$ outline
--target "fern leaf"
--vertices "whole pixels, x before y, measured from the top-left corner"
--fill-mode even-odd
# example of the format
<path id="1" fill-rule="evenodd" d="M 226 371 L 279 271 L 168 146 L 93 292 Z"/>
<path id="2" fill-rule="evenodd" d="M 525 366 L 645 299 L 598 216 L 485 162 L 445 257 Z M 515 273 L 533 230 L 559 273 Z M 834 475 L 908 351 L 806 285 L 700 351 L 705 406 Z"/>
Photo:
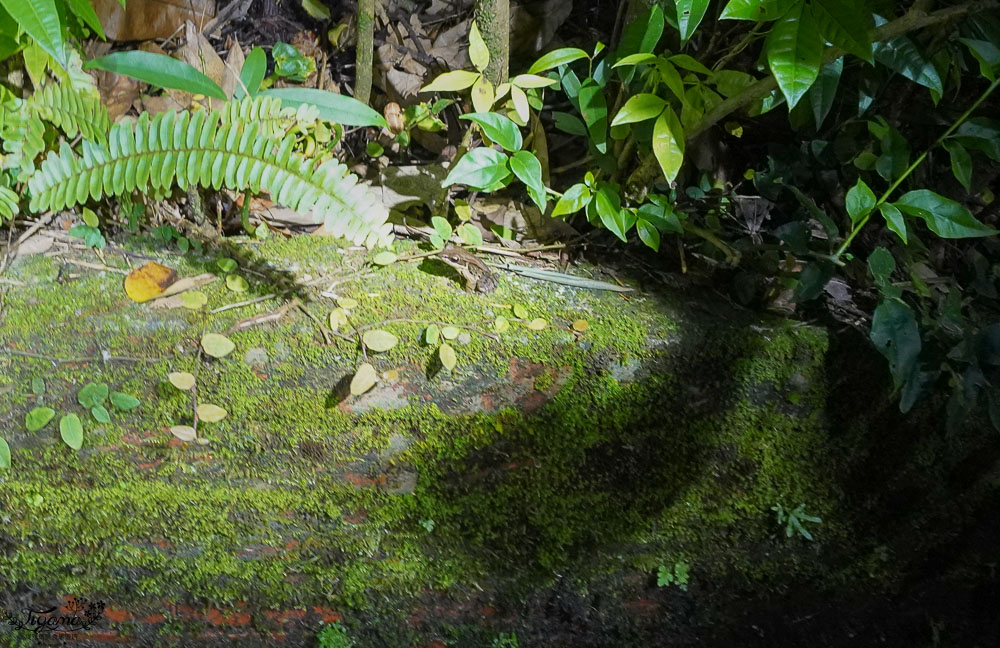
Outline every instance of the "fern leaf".
<path id="1" fill-rule="evenodd" d="M 18 213 L 18 197 L 16 193 L 6 186 L 0 186 L 0 225 L 5 220 L 12 220 Z"/>
<path id="2" fill-rule="evenodd" d="M 3 117 L 0 121 L 0 136 L 5 154 L 2 161 L 2 168 L 11 170 L 19 182 L 26 182 L 35 170 L 34 160 L 45 149 L 44 136 L 45 126 L 34 111 L 26 110 L 24 100 L 14 98 L 0 107 Z"/>
<path id="3" fill-rule="evenodd" d="M 76 155 L 64 141 L 58 152 L 51 151 L 29 182 L 31 211 L 56 210 L 104 196 L 116 196 L 135 191 L 166 191 L 176 186 L 184 189 L 191 185 L 254 192 L 267 191 L 277 201 L 299 211 L 315 213 L 333 234 L 370 246 L 391 240 L 391 225 L 387 224 L 388 212 L 374 194 L 335 159 L 320 164 L 294 151 L 295 136 L 269 137 L 256 122 L 238 119 L 225 123 L 219 111 L 187 113 L 165 112 L 151 118 L 145 112 L 134 124 L 122 123 L 112 125 L 106 144 L 84 140 L 81 155 Z M 255 101 L 249 97 L 239 103 Z"/>
<path id="4" fill-rule="evenodd" d="M 71 85 L 49 84 L 33 94 L 26 101 L 26 106 L 37 113 L 40 117 L 62 129 L 68 137 L 73 138 L 79 133 L 85 138 L 102 142 L 106 141 L 106 135 L 110 127 L 110 121 L 107 111 L 100 98 L 81 92 Z"/>

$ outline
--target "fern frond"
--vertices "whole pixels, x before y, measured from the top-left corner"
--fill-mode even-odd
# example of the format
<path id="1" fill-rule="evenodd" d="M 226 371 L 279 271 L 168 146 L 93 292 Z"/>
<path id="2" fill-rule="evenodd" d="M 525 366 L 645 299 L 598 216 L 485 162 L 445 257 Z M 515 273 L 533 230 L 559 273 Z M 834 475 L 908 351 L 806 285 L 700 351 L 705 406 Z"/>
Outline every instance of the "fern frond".
<path id="1" fill-rule="evenodd" d="M 18 195 L 8 187 L 0 185 L 0 225 L 5 220 L 12 220 L 18 213 Z"/>
<path id="2" fill-rule="evenodd" d="M 82 155 L 76 155 L 64 141 L 58 152 L 51 152 L 29 182 L 31 211 L 56 210 L 88 200 L 136 191 L 165 191 L 177 186 L 183 189 L 193 186 L 269 192 L 274 200 L 299 211 L 313 211 L 332 233 L 369 246 L 389 241 L 391 234 L 387 211 L 378 198 L 337 160 L 319 163 L 293 151 L 295 136 L 268 137 L 255 122 L 236 121 L 223 123 L 220 112 L 199 110 L 191 113 L 165 112 L 151 118 L 145 112 L 134 124 L 122 123 L 112 125 L 106 146 L 86 139 L 82 144 Z"/>
<path id="3" fill-rule="evenodd" d="M 277 98 L 261 95 L 251 100 L 230 101 L 224 104 L 220 111 L 221 123 L 226 124 L 256 121 L 260 127 L 260 133 L 267 137 L 276 137 L 284 134 L 295 120 L 296 112 L 294 108 L 281 106 L 281 100 Z"/>
<path id="4" fill-rule="evenodd" d="M 32 94 L 26 101 L 26 107 L 36 112 L 43 119 L 62 129 L 69 138 L 74 138 L 78 132 L 86 139 L 106 142 L 107 133 L 110 128 L 110 121 L 107 111 L 100 98 L 81 92 L 71 85 L 50 84 Z"/>
<path id="5" fill-rule="evenodd" d="M 25 103 L 22 99 L 13 98 L 0 107 L 3 117 L 0 121 L 0 135 L 4 152 L 8 154 L 3 157 L 2 168 L 11 170 L 19 182 L 26 182 L 35 170 L 34 160 L 45 149 L 44 136 L 45 126 L 35 112 L 25 108 Z"/>
<path id="6" fill-rule="evenodd" d="M 72 45 L 66 45 L 65 49 L 68 66 L 64 69 L 56 64 L 50 65 L 49 69 L 58 80 L 61 86 L 70 86 L 76 90 L 78 94 L 100 100 L 100 93 L 93 75 L 82 69 L 83 63 L 79 53 Z"/>

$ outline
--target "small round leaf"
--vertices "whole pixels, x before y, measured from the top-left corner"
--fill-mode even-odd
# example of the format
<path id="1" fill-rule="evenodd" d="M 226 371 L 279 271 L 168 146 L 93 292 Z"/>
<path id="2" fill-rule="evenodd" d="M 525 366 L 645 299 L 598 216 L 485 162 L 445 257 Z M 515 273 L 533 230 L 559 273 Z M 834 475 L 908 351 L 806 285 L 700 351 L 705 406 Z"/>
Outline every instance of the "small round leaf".
<path id="1" fill-rule="evenodd" d="M 235 348 L 235 344 L 230 340 L 222 335 L 214 333 L 209 333 L 204 335 L 201 341 L 202 346 L 205 352 L 209 355 L 216 358 L 220 358 L 225 356 L 232 352 Z"/>
<path id="2" fill-rule="evenodd" d="M 393 348 L 398 342 L 398 338 L 392 334 L 385 331 L 376 329 L 367 331 L 363 334 L 362 339 L 366 347 L 373 351 L 379 352 L 386 351 Z"/>
<path id="3" fill-rule="evenodd" d="M 341 297 L 336 300 L 340 307 L 348 310 L 354 308 L 358 306 L 358 302 L 354 299 L 347 297 Z"/>
<path id="4" fill-rule="evenodd" d="M 447 326 L 442 329 L 441 333 L 444 338 L 448 340 L 453 340 L 458 337 L 459 333 L 460 333 L 459 329 L 453 326 Z"/>
<path id="5" fill-rule="evenodd" d="M 183 441 L 189 442 L 196 439 L 196 433 L 193 427 L 184 425 L 179 425 L 170 427 L 169 430 L 173 435 Z"/>
<path id="6" fill-rule="evenodd" d="M 433 346 L 438 343 L 440 333 L 439 328 L 436 324 L 431 324 L 425 329 L 424 336 L 424 340 L 427 345 Z"/>
<path id="7" fill-rule="evenodd" d="M 526 319 L 528 316 L 528 311 L 524 306 L 520 304 L 513 305 L 513 312 L 515 316 L 520 319 Z"/>
<path id="8" fill-rule="evenodd" d="M 217 422 L 225 418 L 228 414 L 227 410 L 214 404 L 204 403 L 206 404 L 200 404 L 197 408 L 197 415 L 200 421 L 211 423 Z"/>
<path id="9" fill-rule="evenodd" d="M 578 319 L 572 323 L 572 329 L 578 332 L 583 332 L 589 329 L 589 324 L 586 320 Z"/>
<path id="10" fill-rule="evenodd" d="M 532 330 L 539 331 L 545 329 L 548 325 L 547 321 L 543 318 L 537 318 L 528 323 L 527 327 Z"/>
<path id="11" fill-rule="evenodd" d="M 363 363 L 358 369 L 350 384 L 350 391 L 352 395 L 361 395 L 373 387 L 377 381 L 377 376 L 374 367 L 369 363 Z"/>
<path id="12" fill-rule="evenodd" d="M 373 257 L 373 262 L 378 265 L 383 266 L 389 265 L 396 262 L 398 257 L 392 251 L 382 251 Z"/>
<path id="13" fill-rule="evenodd" d="M 202 291 L 190 291 L 183 294 L 182 299 L 182 307 L 192 310 L 197 310 L 206 304 L 208 300 L 207 296 Z"/>
<path id="14" fill-rule="evenodd" d="M 27 413 L 25 419 L 25 423 L 27 430 L 33 432 L 38 430 L 45 426 L 54 416 L 55 412 L 52 408 L 46 407 L 37 407 Z"/>
<path id="15" fill-rule="evenodd" d="M 249 287 L 248 283 L 243 276 L 231 274 L 226 277 L 226 284 L 228 289 L 233 292 L 240 293 L 246 292 Z"/>
<path id="16" fill-rule="evenodd" d="M 83 438 L 83 429 L 82 424 L 79 418 L 76 414 L 69 414 L 62 417 L 59 425 L 61 438 L 69 447 L 75 450 L 79 450 L 82 446 Z"/>
<path id="17" fill-rule="evenodd" d="M 497 317 L 494 322 L 493 328 L 496 333 L 501 333 L 509 329 L 509 323 L 507 319 L 503 317 Z"/>
<path id="18" fill-rule="evenodd" d="M 168 381 L 178 389 L 183 391 L 190 390 L 195 384 L 195 378 L 192 374 L 185 372 L 172 372 L 168 374 Z"/>
<path id="19" fill-rule="evenodd" d="M 453 348 L 448 343 L 442 343 L 438 351 L 439 358 L 443 366 L 450 371 L 453 370 L 457 363 L 457 357 Z"/>
<path id="20" fill-rule="evenodd" d="M 237 267 L 237 263 L 233 259 L 226 257 L 222 257 L 217 260 L 216 264 L 222 272 L 226 273 L 234 271 Z"/>
<path id="21" fill-rule="evenodd" d="M 129 411 L 136 408 L 141 403 L 138 399 L 131 395 L 121 392 L 112 392 L 110 396 L 111 403 L 120 410 L 125 411 Z"/>

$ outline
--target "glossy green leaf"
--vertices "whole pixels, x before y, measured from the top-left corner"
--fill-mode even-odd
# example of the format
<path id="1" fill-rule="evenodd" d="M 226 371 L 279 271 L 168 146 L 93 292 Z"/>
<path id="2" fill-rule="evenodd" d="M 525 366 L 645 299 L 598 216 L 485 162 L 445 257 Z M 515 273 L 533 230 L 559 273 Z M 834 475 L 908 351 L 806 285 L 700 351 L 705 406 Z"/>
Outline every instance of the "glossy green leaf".
<path id="1" fill-rule="evenodd" d="M 971 190 L 972 168 L 972 160 L 971 156 L 965 148 L 958 141 L 952 140 L 946 140 L 943 144 L 950 157 L 950 163 L 952 172 L 957 181 L 964 187 L 967 192 Z"/>
<path id="2" fill-rule="evenodd" d="M 815 81 L 819 73 L 823 44 L 817 25 L 807 5 L 801 3 L 792 9 L 774 24 L 766 42 L 768 64 L 790 108 L 794 107 Z"/>
<path id="3" fill-rule="evenodd" d="M 680 75 L 675 66 L 669 60 L 662 60 L 657 63 L 656 68 L 661 80 L 678 100 L 684 101 L 685 95 L 684 85 Z"/>
<path id="4" fill-rule="evenodd" d="M 732 19 L 756 21 L 760 22 L 774 20 L 786 12 L 795 0 L 730 0 L 720 15 L 720 19 Z"/>
<path id="5" fill-rule="evenodd" d="M 811 4 L 812 11 L 822 36 L 836 46 L 868 62 L 872 62 L 873 56 L 871 33 L 874 27 L 871 11 L 864 0 L 813 0 Z"/>
<path id="6" fill-rule="evenodd" d="M 542 170 L 541 163 L 534 154 L 528 151 L 519 151 L 510 158 L 509 164 L 511 169 L 517 178 L 521 180 L 526 186 L 530 197 L 544 214 L 547 202 L 545 186 L 542 177 Z"/>
<path id="7" fill-rule="evenodd" d="M 902 385 L 916 367 L 919 354 L 921 350 L 921 340 L 916 320 L 912 310 L 904 303 L 895 299 L 888 299 L 881 302 L 875 310 L 872 320 L 870 338 L 878 351 L 889 361 L 890 371 L 897 386 Z"/>
<path id="8" fill-rule="evenodd" d="M 55 416 L 55 412 L 52 408 L 46 407 L 36 407 L 29 411 L 25 416 L 25 425 L 28 431 L 34 432 L 42 428 Z"/>
<path id="9" fill-rule="evenodd" d="M 833 104 L 843 69 L 844 59 L 841 57 L 822 66 L 816 81 L 807 94 L 814 118 L 817 130 L 821 127 Z"/>
<path id="10" fill-rule="evenodd" d="M 554 125 L 557 130 L 573 135 L 583 136 L 587 136 L 587 129 L 585 124 L 574 115 L 565 112 L 557 111 L 553 111 L 552 116 L 554 120 Z"/>
<path id="11" fill-rule="evenodd" d="M 261 83 L 266 75 L 267 67 L 267 57 L 265 51 L 261 48 L 255 46 L 247 56 L 240 72 L 240 82 L 234 92 L 234 99 L 239 99 L 246 95 L 253 97 L 259 93 Z"/>
<path id="12" fill-rule="evenodd" d="M 715 86 L 718 92 L 725 97 L 730 97 L 735 95 L 742 91 L 752 84 L 756 82 L 756 78 L 751 75 L 744 72 L 733 70 L 721 70 L 713 74 L 711 81 Z"/>
<path id="13" fill-rule="evenodd" d="M 897 207 L 890 203 L 881 203 L 879 207 L 880 212 L 885 220 L 888 228 L 899 236 L 904 245 L 907 243 L 907 230 L 904 217 Z"/>
<path id="14" fill-rule="evenodd" d="M 313 106 L 317 108 L 321 119 L 347 126 L 366 126 L 387 127 L 387 123 L 382 115 L 367 105 L 354 98 L 328 91 L 311 88 L 282 88 L 263 91 L 259 94 L 280 98 L 283 106 L 297 107 L 304 104 Z"/>
<path id="15" fill-rule="evenodd" d="M 605 227 L 623 241 L 627 242 L 627 232 L 635 221 L 635 216 L 621 208 L 620 200 L 615 192 L 606 187 L 602 187 L 595 196 L 595 203 L 598 215 Z"/>
<path id="16" fill-rule="evenodd" d="M 960 126 L 953 137 L 968 149 L 980 151 L 995 161 L 1000 161 L 1000 121 L 982 117 L 978 117 L 967 120 Z"/>
<path id="17" fill-rule="evenodd" d="M 970 212 L 957 202 L 925 189 L 909 191 L 893 203 L 901 211 L 909 215 L 922 218 L 932 231 L 943 238 L 964 238 L 990 236 L 996 234 L 996 230 L 985 225 L 976 219 Z"/>
<path id="18" fill-rule="evenodd" d="M 479 79 L 482 76 L 477 72 L 462 70 L 454 70 L 456 71 L 445 72 L 437 77 L 429 84 L 420 89 L 420 92 L 435 92 L 458 91 L 472 87 Z"/>
<path id="19" fill-rule="evenodd" d="M 489 139 L 509 151 L 516 151 L 520 149 L 523 143 L 522 136 L 518 127 L 513 121 L 506 116 L 491 112 L 461 114 L 460 119 L 470 120 L 478 124 Z"/>
<path id="20" fill-rule="evenodd" d="M 0 469 L 9 469 L 11 466 L 11 455 L 10 448 L 6 441 L 0 436 Z"/>
<path id="21" fill-rule="evenodd" d="M 586 206 L 592 198 L 592 192 L 587 186 L 582 183 L 577 183 L 568 188 L 557 202 L 551 215 L 553 218 L 559 216 L 576 212 Z"/>
<path id="22" fill-rule="evenodd" d="M 690 39 L 701 22 L 707 10 L 709 4 L 709 0 L 675 0 L 675 4 L 677 17 L 677 27 L 680 34 L 682 44 Z"/>
<path id="23" fill-rule="evenodd" d="M 943 85 L 937 70 L 931 61 L 925 57 L 913 41 L 906 37 L 900 37 L 891 41 L 876 43 L 874 48 L 876 60 L 883 65 L 911 80 L 930 89 L 939 97 L 943 92 Z"/>
<path id="24" fill-rule="evenodd" d="M 602 88 L 592 79 L 588 79 L 581 85 L 578 95 L 579 106 L 591 140 L 598 152 L 607 153 L 607 141 L 608 119 L 606 99 Z"/>
<path id="25" fill-rule="evenodd" d="M 470 151 L 459 159 L 442 183 L 443 188 L 455 184 L 463 184 L 481 191 L 498 184 L 512 175 L 507 163 L 507 156 L 500 152 L 488 147 L 478 147 Z"/>
<path id="26" fill-rule="evenodd" d="M 580 59 L 589 58 L 589 56 L 584 50 L 571 47 L 557 49 L 547 53 L 538 59 L 528 70 L 528 74 L 535 74 L 568 64 Z"/>
<path id="27" fill-rule="evenodd" d="M 668 107 L 661 114 L 654 124 L 652 144 L 653 153 L 668 182 L 674 182 L 683 162 L 685 142 L 683 129 L 673 109 Z"/>
<path id="28" fill-rule="evenodd" d="M 658 229 L 648 221 L 642 218 L 638 218 L 636 225 L 637 232 L 640 239 L 644 244 L 656 251 L 659 251 L 660 239 L 660 234 Z"/>
<path id="29" fill-rule="evenodd" d="M 112 392 L 110 395 L 110 402 L 118 409 L 124 411 L 130 411 L 139 406 L 140 402 L 138 399 L 131 395 L 121 392 Z"/>
<path id="30" fill-rule="evenodd" d="M 54 0 L 0 0 L 0 4 L 19 26 L 47 53 L 64 69 L 68 64 L 66 53 L 66 45 L 62 36 L 62 28 L 59 15 Z"/>
<path id="31" fill-rule="evenodd" d="M 227 97 L 223 90 L 210 78 L 187 63 L 166 55 L 138 50 L 116 52 L 88 62 L 84 65 L 84 69 L 98 69 L 128 76 L 161 88 L 182 90 L 215 98 L 225 101 Z"/>
<path id="32" fill-rule="evenodd" d="M 110 418 L 110 414 L 106 408 L 102 405 L 99 405 L 91 408 L 91 413 L 95 420 L 101 423 L 109 423 L 111 419 Z"/>
<path id="33" fill-rule="evenodd" d="M 83 442 L 83 429 L 82 424 L 79 418 L 75 413 L 71 413 L 62 417 L 59 426 L 61 439 L 71 448 L 75 450 L 80 450 Z"/>
<path id="34" fill-rule="evenodd" d="M 648 93 L 642 93 L 630 97 L 617 113 L 611 123 L 612 127 L 619 125 L 637 122 L 655 118 L 660 114 L 667 105 L 666 101 L 655 95 Z"/>
<path id="35" fill-rule="evenodd" d="M 845 201 L 845 205 L 852 222 L 855 225 L 872 211 L 876 203 L 876 197 L 872 191 L 864 181 L 859 178 L 856 184 L 847 193 Z"/>
<path id="36" fill-rule="evenodd" d="M 632 54 L 619 59 L 612 67 L 613 69 L 626 66 L 631 66 L 649 64 L 659 61 L 661 58 L 654 54 L 647 52 L 641 52 Z"/>
<path id="37" fill-rule="evenodd" d="M 985 40 L 978 40 L 974 39 L 960 38 L 958 40 L 967 46 L 974 57 L 979 62 L 981 74 L 987 79 L 994 82 L 1000 72 L 1000 46 L 996 43 Z"/>
<path id="38" fill-rule="evenodd" d="M 106 36 L 104 32 L 99 19 L 91 4 L 91 0 L 66 0 L 66 4 L 75 15 L 79 18 L 102 40 L 106 40 Z M 27 0 L 34 3 L 37 0 Z"/>

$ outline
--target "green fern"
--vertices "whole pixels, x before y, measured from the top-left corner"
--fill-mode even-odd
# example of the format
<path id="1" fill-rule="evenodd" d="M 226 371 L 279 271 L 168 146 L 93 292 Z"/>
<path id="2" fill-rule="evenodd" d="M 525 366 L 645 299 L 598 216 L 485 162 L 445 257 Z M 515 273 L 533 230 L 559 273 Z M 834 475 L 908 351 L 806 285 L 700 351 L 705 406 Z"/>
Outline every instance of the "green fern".
<path id="1" fill-rule="evenodd" d="M 62 129 L 69 138 L 75 138 L 78 132 L 85 138 L 104 143 L 110 127 L 110 120 L 106 109 L 99 97 L 81 92 L 71 85 L 50 84 L 35 92 L 25 102 L 26 108 L 34 111 L 43 119 Z"/>
<path id="2" fill-rule="evenodd" d="M 8 187 L 0 185 L 0 225 L 5 220 L 12 220 L 18 213 L 18 195 Z"/>
<path id="3" fill-rule="evenodd" d="M 256 121 L 260 127 L 260 133 L 267 137 L 275 137 L 283 135 L 291 126 L 296 117 L 296 109 L 289 107 L 282 107 L 280 99 L 262 95 L 251 101 L 231 101 L 224 104 L 220 111 L 220 119 L 223 124 L 229 124 L 242 121 L 247 122 Z"/>
<path id="4" fill-rule="evenodd" d="M 0 168 L 9 169 L 19 182 L 26 182 L 35 171 L 34 161 L 45 148 L 44 136 L 45 126 L 36 113 L 25 109 L 25 102 L 17 98 L 12 98 L 0 106 L 0 138 L 5 153 Z"/>
<path id="5" fill-rule="evenodd" d="M 387 224 L 388 213 L 377 197 L 336 159 L 320 163 L 293 151 L 295 136 L 272 137 L 262 133 L 259 124 L 238 119 L 226 124 L 219 111 L 163 112 L 151 119 L 144 112 L 134 124 L 120 123 L 112 126 L 105 145 L 85 139 L 79 156 L 63 141 L 58 152 L 50 152 L 38 171 L 29 179 L 30 209 L 34 212 L 60 209 L 92 199 L 140 191 L 165 191 L 177 186 L 183 189 L 193 186 L 269 192 L 273 199 L 298 211 L 312 211 L 334 235 L 371 246 L 391 240 L 391 225 Z M 252 113 L 250 106 L 240 106 L 239 115 Z M 241 103 L 258 101 L 247 97 Z"/>

